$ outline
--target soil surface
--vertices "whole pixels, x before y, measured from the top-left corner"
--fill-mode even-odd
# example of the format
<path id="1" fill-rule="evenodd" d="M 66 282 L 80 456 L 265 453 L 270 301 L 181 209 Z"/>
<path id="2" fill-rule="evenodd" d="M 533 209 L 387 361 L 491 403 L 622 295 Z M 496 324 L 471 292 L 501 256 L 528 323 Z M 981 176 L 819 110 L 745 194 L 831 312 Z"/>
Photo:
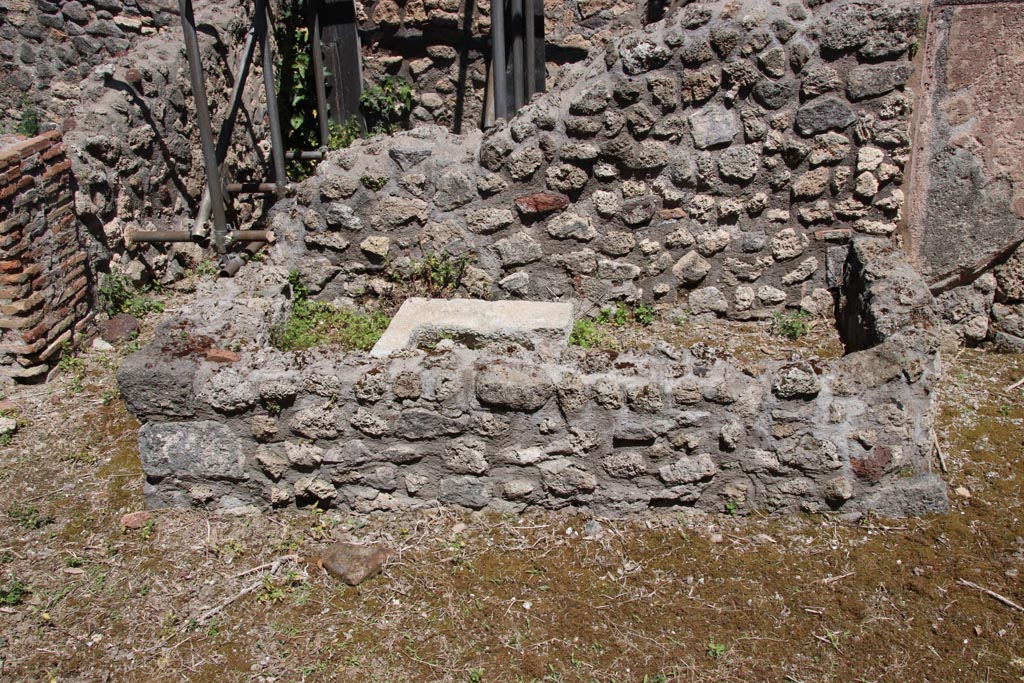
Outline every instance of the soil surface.
<path id="1" fill-rule="evenodd" d="M 657 511 L 639 518 L 609 521 L 567 511 L 502 517 L 441 508 L 414 514 L 361 516 L 309 510 L 242 517 L 174 510 L 154 511 L 150 520 L 122 517 L 143 508 L 135 423 L 118 397 L 114 372 L 128 350 L 84 352 L 44 385 L 17 388 L 6 395 L 0 408 L 19 419 L 19 430 L 0 450 L 0 681 L 547 681 L 657 682 L 682 681 L 1024 681 L 1024 609 L 1024 540 L 1021 452 L 1024 435 L 1024 389 L 1006 389 L 1024 374 L 1024 357 L 965 351 L 945 359 L 939 439 L 948 469 L 952 511 L 945 517 L 901 520 L 866 518 L 853 525 L 827 516 L 748 517 Z M 353 588 L 326 573 L 315 559 L 337 540 L 385 544 L 392 554 L 382 573 Z M 760 337 L 737 340 L 737 348 L 767 348 L 766 355 L 789 352 L 762 329 Z"/>

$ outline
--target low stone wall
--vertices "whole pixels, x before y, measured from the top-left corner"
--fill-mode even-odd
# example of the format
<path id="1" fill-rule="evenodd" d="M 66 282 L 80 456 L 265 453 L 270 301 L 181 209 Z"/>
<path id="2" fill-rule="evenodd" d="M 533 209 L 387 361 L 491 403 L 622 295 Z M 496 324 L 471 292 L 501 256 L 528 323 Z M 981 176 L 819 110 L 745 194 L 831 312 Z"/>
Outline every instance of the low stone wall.
<path id="1" fill-rule="evenodd" d="M 384 359 L 322 351 L 282 353 L 266 347 L 267 329 L 284 315 L 283 271 L 266 270 L 250 282 L 221 283 L 218 304 L 204 304 L 191 317 L 167 325 L 152 344 L 124 362 L 119 386 L 130 410 L 144 422 L 139 439 L 148 506 L 263 507 L 313 503 L 362 511 L 404 509 L 443 503 L 502 511 L 576 505 L 609 515 L 682 504 L 713 511 L 875 511 L 886 516 L 940 512 L 948 506 L 943 482 L 931 472 L 933 442 L 931 388 L 937 376 L 936 310 L 920 280 L 885 243 L 869 241 L 855 244 L 847 270 L 850 326 L 864 326 L 868 348 L 828 362 L 817 358 L 743 366 L 703 343 L 687 349 L 662 345 L 651 354 L 622 354 L 570 348 L 553 360 L 507 343 L 476 351 L 458 347 L 398 352 Z M 921 295 L 912 301 L 902 294 L 908 287 Z M 216 350 L 228 346 L 242 349 L 238 354 Z"/>
<path id="2" fill-rule="evenodd" d="M 45 375 L 50 366 L 48 362 L 89 312 L 89 277 L 81 227 L 74 213 L 74 184 L 66 149 L 59 133 L 54 132 L 26 140 L 0 140 L 0 377 L 27 380 Z"/>

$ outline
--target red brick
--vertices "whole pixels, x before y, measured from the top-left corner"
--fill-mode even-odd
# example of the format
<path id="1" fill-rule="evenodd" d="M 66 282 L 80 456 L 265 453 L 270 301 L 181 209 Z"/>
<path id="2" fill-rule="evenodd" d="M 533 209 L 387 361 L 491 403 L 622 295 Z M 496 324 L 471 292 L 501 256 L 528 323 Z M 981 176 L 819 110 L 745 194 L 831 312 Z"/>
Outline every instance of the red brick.
<path id="1" fill-rule="evenodd" d="M 6 274 L 0 273 L 0 285 L 13 284 L 21 284 L 26 282 L 41 272 L 41 266 L 34 264 L 24 269 L 21 273 L 11 274 Z"/>
<path id="2" fill-rule="evenodd" d="M 0 300 L 8 300 L 8 301 L 21 298 L 29 294 L 32 290 L 31 285 L 23 285 L 15 287 L 6 287 L 0 288 Z"/>
<path id="3" fill-rule="evenodd" d="M 43 174 L 43 179 L 48 179 L 70 170 L 72 165 L 70 160 L 65 160 L 46 169 Z"/>
<path id="4" fill-rule="evenodd" d="M 65 153 L 66 149 L 65 143 L 61 142 L 51 147 L 42 153 L 41 156 L 44 161 L 48 161 Z"/>
<path id="5" fill-rule="evenodd" d="M 5 169 L 16 164 L 19 164 L 21 156 L 19 151 L 13 147 L 9 147 L 4 149 L 0 149 L 0 169 Z"/>
<path id="6" fill-rule="evenodd" d="M 21 271 L 23 264 L 22 260 L 18 259 L 7 259 L 9 260 L 0 261 L 0 273 L 12 273 Z"/>
<path id="7" fill-rule="evenodd" d="M 14 146 L 17 150 L 23 159 L 47 148 L 51 145 L 52 140 L 45 135 L 29 139 Z"/>
<path id="8" fill-rule="evenodd" d="M 207 361 L 219 363 L 233 363 L 238 361 L 242 358 L 238 353 L 230 350 L 213 348 L 207 351 L 205 357 Z"/>
<path id="9" fill-rule="evenodd" d="M 31 344 L 0 344 L 0 353 L 5 353 L 21 355 L 28 355 L 36 353 L 45 347 L 46 343 L 45 339 L 41 339 Z"/>
<path id="10" fill-rule="evenodd" d="M 29 316 L 0 316 L 0 328 L 5 329 L 22 330 L 36 325 L 43 320 L 45 311 L 39 311 Z M 35 341 L 35 339 L 26 339 L 26 341 Z"/>
<path id="11" fill-rule="evenodd" d="M 44 300 L 42 292 L 36 292 L 36 293 L 24 299 L 8 304 L 0 304 L 0 315 L 13 316 L 22 315 L 38 307 Z"/>

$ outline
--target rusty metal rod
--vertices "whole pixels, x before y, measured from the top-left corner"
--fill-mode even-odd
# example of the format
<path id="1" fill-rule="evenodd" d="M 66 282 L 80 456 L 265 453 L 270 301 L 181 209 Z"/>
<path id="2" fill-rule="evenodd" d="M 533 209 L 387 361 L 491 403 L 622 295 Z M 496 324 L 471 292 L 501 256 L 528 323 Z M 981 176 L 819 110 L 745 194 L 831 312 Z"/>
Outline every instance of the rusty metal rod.
<path id="1" fill-rule="evenodd" d="M 524 76 L 525 100 L 528 103 L 535 92 L 536 53 L 535 46 L 536 39 L 535 30 L 536 25 L 535 18 L 536 11 L 535 0 L 524 0 L 525 8 L 524 15 L 525 41 L 525 72 Z"/>
<path id="2" fill-rule="evenodd" d="M 512 61 L 513 83 L 513 113 L 519 110 L 524 104 L 525 81 L 523 70 L 524 65 L 523 42 L 524 25 L 523 6 L 523 0 L 511 0 Z"/>

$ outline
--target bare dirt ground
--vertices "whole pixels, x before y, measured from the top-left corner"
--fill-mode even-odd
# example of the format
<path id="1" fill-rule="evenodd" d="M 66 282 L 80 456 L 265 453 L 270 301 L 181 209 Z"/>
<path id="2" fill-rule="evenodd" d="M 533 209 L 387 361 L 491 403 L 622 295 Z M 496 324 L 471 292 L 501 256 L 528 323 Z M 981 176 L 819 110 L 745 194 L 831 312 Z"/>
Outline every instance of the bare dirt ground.
<path id="1" fill-rule="evenodd" d="M 1024 357 L 966 351 L 947 359 L 941 390 L 940 442 L 948 465 L 952 512 L 943 518 L 902 520 L 866 519 L 851 525 L 826 516 L 736 517 L 666 511 L 633 520 L 601 520 L 570 512 L 503 517 L 440 509 L 415 514 L 362 516 L 307 511 L 232 518 L 198 511 L 157 511 L 151 524 L 130 532 L 121 527 L 122 514 L 143 508 L 135 442 L 137 425 L 116 395 L 115 370 L 124 352 L 85 352 L 44 386 L 20 387 L 6 396 L 22 425 L 0 454 L 0 681 L 578 681 L 666 683 L 670 681 L 1024 681 L 1024 612 L 964 582 L 971 582 L 1021 606 L 1024 602 L 1023 390 L 1005 388 L 1024 374 Z M 328 576 L 311 561 L 327 544 L 340 539 L 386 543 L 395 553 L 382 574 L 353 589 Z"/>

